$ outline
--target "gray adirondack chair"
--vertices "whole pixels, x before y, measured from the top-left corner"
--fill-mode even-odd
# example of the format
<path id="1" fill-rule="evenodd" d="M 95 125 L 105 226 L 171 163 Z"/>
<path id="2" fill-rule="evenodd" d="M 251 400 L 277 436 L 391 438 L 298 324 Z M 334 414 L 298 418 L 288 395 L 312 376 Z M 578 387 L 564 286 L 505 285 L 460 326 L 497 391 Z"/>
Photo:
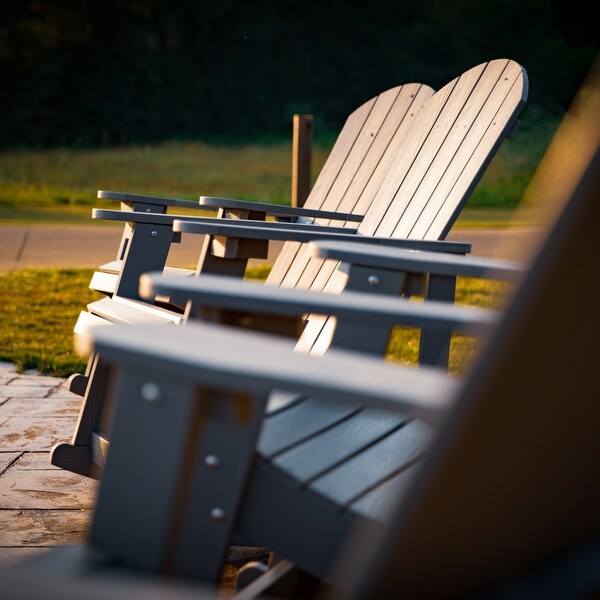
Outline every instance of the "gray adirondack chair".
<path id="1" fill-rule="evenodd" d="M 93 275 L 89 287 L 123 301 L 107 304 L 98 302 L 81 313 L 75 326 L 75 336 L 90 328 L 124 320 L 148 320 L 179 324 L 182 320 L 181 307 L 169 302 L 169 297 L 150 298 L 147 306 L 128 303 L 128 299 L 140 299 L 138 292 L 139 275 L 149 270 L 160 270 L 171 275 L 187 276 L 195 272 L 166 265 L 170 247 L 181 240 L 181 234 L 172 231 L 175 216 L 166 214 L 169 209 L 186 208 L 217 209 L 217 218 L 258 225 L 273 215 L 282 227 L 288 223 L 310 225 L 317 219 L 327 232 L 343 230 L 327 224 L 342 221 L 355 223 L 360 221 L 385 173 L 382 157 L 388 160 L 401 150 L 411 126 L 423 104 L 433 93 L 433 89 L 423 84 L 405 84 L 386 91 L 364 103 L 349 116 L 303 208 L 288 207 L 220 198 L 201 197 L 199 205 L 185 200 L 106 191 L 98 191 L 98 198 L 121 201 L 122 211 L 94 211 L 94 218 L 124 220 L 124 229 L 116 260 L 103 265 Z M 91 432 L 96 428 L 102 403 L 104 377 L 97 357 L 91 357 L 85 375 L 73 374 L 69 381 L 69 389 L 85 398 L 82 413 L 71 444 L 58 445 L 50 460 L 54 465 L 86 475 L 94 474 L 90 453 Z M 248 259 L 241 258 L 242 250 L 238 249 L 236 258 L 220 259 L 212 256 L 212 250 L 205 243 L 196 273 L 215 271 L 243 275 Z M 282 251 L 282 259 L 292 251 L 289 244 Z M 363 194 L 363 188 L 368 182 L 372 191 Z M 255 256 L 266 257 L 264 246 Z M 466 246 L 456 246 L 457 251 L 465 251 Z M 164 310 L 150 309 L 156 303 Z M 202 218 L 207 223 L 213 219 Z"/>
<path id="2" fill-rule="evenodd" d="M 289 240 L 275 263 L 267 281 L 268 286 L 303 288 L 339 293 L 347 284 L 347 275 L 336 260 L 325 261 L 308 256 L 302 243 L 312 239 L 351 240 L 422 250 L 468 252 L 469 245 L 439 241 L 445 237 L 477 182 L 505 137 L 512 130 L 527 95 L 527 77 L 522 67 L 513 61 L 502 59 L 479 65 L 451 82 L 425 102 L 409 131 L 400 128 L 386 148 L 377 147 L 378 163 L 363 159 L 353 181 L 338 177 L 330 195 L 337 197 L 338 209 L 366 212 L 357 232 L 344 226 L 346 233 L 317 230 L 319 221 L 309 229 L 295 224 L 259 227 L 252 221 L 229 223 L 224 220 L 167 220 L 165 215 L 111 211 L 96 211 L 97 216 L 125 220 L 135 219 L 137 232 L 141 226 L 155 230 L 163 221 L 169 237 L 173 231 L 207 234 L 197 274 L 222 273 L 241 276 L 256 245 L 276 239 Z M 84 391 L 84 402 L 79 422 L 71 443 L 55 446 L 51 458 L 52 464 L 86 475 L 98 475 L 93 464 L 103 461 L 104 446 L 92 435 L 102 429 L 101 418 L 106 378 L 100 358 L 93 354 L 85 377 L 75 376 L 72 388 Z M 112 297 L 89 304 L 84 321 L 178 323 L 185 321 L 194 311 L 190 305 L 183 316 L 130 298 Z M 311 316 L 302 334 L 301 345 L 315 352 L 328 348 L 334 322 Z M 449 335 L 424 331 L 421 358 L 424 363 L 446 364 Z M 427 298 L 448 300 L 453 297 L 455 281 L 452 277 L 433 277 L 427 282 Z M 396 281 L 392 287 L 357 280 L 356 286 L 376 294 L 410 293 L 414 288 L 412 280 Z M 298 334 L 298 318 L 286 326 L 280 321 L 253 319 L 252 327 Z M 363 351 L 383 352 L 388 337 L 384 329 L 381 335 L 356 338 Z M 155 237 L 147 235 L 146 239 L 162 238 L 159 230 Z M 136 269 L 136 277 L 144 270 Z"/>
<path id="3" fill-rule="evenodd" d="M 544 189 L 549 196 L 570 198 L 477 362 L 465 381 L 453 381 L 437 371 L 404 369 L 363 356 L 334 351 L 320 358 L 298 353 L 281 341 L 203 323 L 169 331 L 189 340 L 198 334 L 214 344 L 212 353 L 203 345 L 157 341 L 156 327 L 116 327 L 95 331 L 95 342 L 124 373 L 120 379 L 113 441 L 100 491 L 89 545 L 97 554 L 75 550 L 58 553 L 10 572 L 10 584 L 42 586 L 35 572 L 51 577 L 49 589 L 72 590 L 64 580 L 78 576 L 99 590 L 135 591 L 135 584 L 125 579 L 125 565 L 140 577 L 143 569 L 207 577 L 205 566 L 222 550 L 212 542 L 228 530 L 269 539 L 284 558 L 240 594 L 239 598 L 276 597 L 300 568 L 309 573 L 299 597 L 310 597 L 307 578 L 323 578 L 336 598 L 443 597 L 594 597 L 600 589 L 598 558 L 600 554 L 600 489 L 593 479 L 600 465 L 600 448 L 596 430 L 600 390 L 594 346 L 600 322 L 598 282 L 589 274 L 597 271 L 596 232 L 600 222 L 600 132 L 596 99 L 593 115 L 565 135 L 569 142 L 557 161 L 562 166 L 560 187 Z M 390 443 L 384 456 L 403 454 L 406 462 L 377 484 L 369 481 L 360 497 L 355 496 L 357 473 L 364 477 L 381 464 L 382 454 L 370 457 L 373 445 L 341 460 L 333 437 L 325 447 L 303 443 L 269 460 L 243 459 L 259 434 L 265 398 L 273 387 L 310 395 L 342 408 L 357 402 L 398 415 L 408 410 L 413 418 L 396 430 L 407 432 L 403 443 Z M 425 453 L 418 418 L 437 423 L 438 431 Z M 187 598 L 193 589 L 184 585 L 172 587 L 172 597 Z M 585 294 L 574 296 L 571 281 L 587 281 Z M 304 477 L 315 463 L 325 465 L 319 477 Z M 230 433 L 236 436 L 235 450 L 222 439 Z M 565 345 L 577 351 L 571 360 L 563 354 Z M 339 432 L 338 441 L 347 444 L 348 433 Z M 148 590 L 148 576 L 142 575 L 141 589 Z M 217 595 L 204 587 L 202 598 Z M 561 323 L 548 334 L 548 323 Z"/>

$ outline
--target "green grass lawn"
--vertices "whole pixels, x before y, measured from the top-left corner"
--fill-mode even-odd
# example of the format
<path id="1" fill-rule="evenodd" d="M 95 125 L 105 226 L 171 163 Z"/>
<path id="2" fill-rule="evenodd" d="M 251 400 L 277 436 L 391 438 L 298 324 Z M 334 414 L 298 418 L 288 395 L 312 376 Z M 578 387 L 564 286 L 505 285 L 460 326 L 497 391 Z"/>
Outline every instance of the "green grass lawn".
<path id="1" fill-rule="evenodd" d="M 277 203 L 289 203 L 291 151 L 288 143 L 259 146 L 222 146 L 199 143 L 167 143 L 150 146 L 88 150 L 58 149 L 43 151 L 16 151 L 0 153 L 0 220 L 7 222 L 39 221 L 66 222 L 90 222 L 91 207 L 115 207 L 116 203 L 97 200 L 96 195 L 98 189 L 198 200 L 199 195 L 211 195 Z M 329 150 L 318 146 L 314 148 L 313 165 L 316 172 L 320 169 Z"/>
<path id="2" fill-rule="evenodd" d="M 201 194 L 289 204 L 291 152 L 289 140 L 277 143 L 239 146 L 187 142 L 104 149 L 56 149 L 40 151 L 7 151 L 0 153 L 0 223 L 90 223 L 91 207 L 116 206 L 96 199 L 97 189 L 195 199 Z M 21 369 L 36 368 L 46 373 L 66 375 L 82 369 L 85 362 L 72 351 L 72 329 L 81 310 L 98 296 L 87 288 L 92 271 L 78 270 L 34 270 L 0 275 L 0 325 L 2 333 L 0 360 L 13 361 Z M 530 113 L 529 119 L 512 139 L 506 140 L 474 192 L 458 224 L 487 226 L 507 224 L 558 122 L 545 117 L 537 119 Z M 414 364 L 419 340 L 414 331 L 398 329 L 394 333 L 390 349 L 390 359 Z M 495 304 L 497 288 L 488 283 L 460 281 L 458 301 L 475 304 Z M 458 335 L 453 341 L 451 367 L 454 373 L 464 370 L 476 351 L 476 341 Z M 330 145 L 316 143 L 313 154 L 313 181 L 329 154 Z"/>
<path id="3" fill-rule="evenodd" d="M 291 180 L 291 143 L 287 141 L 261 145 L 222 145 L 197 142 L 172 142 L 145 146 L 95 149 L 57 149 L 34 151 L 29 150 L 0 152 L 0 223 L 90 223 L 91 207 L 115 207 L 116 203 L 97 200 L 96 195 L 98 189 L 162 196 L 178 197 L 196 201 L 201 194 L 285 204 L 289 204 Z M 527 120 L 511 139 L 505 141 L 474 192 L 459 221 L 468 225 L 505 225 L 521 198 L 524 190 L 558 122 L 547 116 L 539 117 L 530 112 Z M 312 166 L 314 182 L 328 155 L 331 144 L 314 144 Z"/>
<path id="4" fill-rule="evenodd" d="M 35 368 L 42 372 L 59 376 L 66 376 L 85 370 L 85 360 L 73 352 L 73 328 L 80 311 L 85 310 L 86 304 L 102 296 L 88 289 L 92 270 L 25 270 L 12 273 L 0 274 L 0 289 L 2 293 L 2 302 L 0 306 L 0 329 L 1 333 L 0 360 L 15 363 L 20 370 Z M 501 303 L 507 286 L 477 280 L 460 279 L 457 288 L 457 303 L 497 308 Z M 418 336 L 415 329 L 396 328 L 391 339 L 389 359 L 407 364 L 414 364 L 417 358 Z M 474 338 L 457 335 L 453 338 L 451 350 L 451 369 L 455 374 L 464 371 L 476 354 L 478 346 Z M 268 269 L 260 268 L 249 271 L 249 277 L 261 279 L 267 276 Z"/>

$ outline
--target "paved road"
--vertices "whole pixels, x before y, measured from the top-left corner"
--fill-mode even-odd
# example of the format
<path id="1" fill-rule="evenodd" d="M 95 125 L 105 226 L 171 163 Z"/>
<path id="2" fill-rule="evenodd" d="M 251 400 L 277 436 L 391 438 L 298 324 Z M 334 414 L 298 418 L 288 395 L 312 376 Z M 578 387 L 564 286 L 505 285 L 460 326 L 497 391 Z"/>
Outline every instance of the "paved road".
<path id="1" fill-rule="evenodd" d="M 76 268 L 94 268 L 115 258 L 121 233 L 121 226 L 0 226 L 0 272 L 29 268 L 55 267 Z M 525 249 L 537 239 L 535 228 L 521 227 L 510 230 L 495 228 L 486 229 L 480 228 L 458 228 L 450 232 L 449 240 L 470 242 L 473 247 L 473 254 L 480 256 L 493 256 L 515 260 L 519 260 L 527 256 Z M 170 264 L 188 267 L 196 266 L 202 236 L 184 235 L 181 244 L 174 244 L 170 258 Z M 281 244 L 278 244 L 271 253 L 269 260 L 273 260 Z M 255 261 L 256 264 L 265 261 Z"/>

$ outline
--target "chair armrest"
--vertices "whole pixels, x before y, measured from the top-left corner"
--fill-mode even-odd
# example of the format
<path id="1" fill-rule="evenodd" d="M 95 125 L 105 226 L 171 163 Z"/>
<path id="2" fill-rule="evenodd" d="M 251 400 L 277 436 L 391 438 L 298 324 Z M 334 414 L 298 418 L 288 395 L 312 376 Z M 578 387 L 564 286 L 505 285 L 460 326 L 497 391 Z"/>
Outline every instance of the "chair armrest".
<path id="1" fill-rule="evenodd" d="M 306 242 L 317 240 L 348 241 L 382 246 L 463 254 L 470 252 L 471 245 L 467 243 L 426 240 L 394 239 L 396 238 L 363 236 L 350 228 L 336 228 L 326 227 L 321 234 L 314 226 L 297 224 L 277 224 L 273 227 L 254 227 L 256 222 L 252 221 L 250 226 L 239 226 L 240 220 L 233 223 L 222 220 L 213 220 L 209 223 L 202 222 L 198 219 L 191 219 L 186 218 L 176 220 L 173 225 L 173 232 L 181 232 L 245 238 Z"/>
<path id="2" fill-rule="evenodd" d="M 334 259 L 360 266 L 405 271 L 413 273 L 428 273 L 438 275 L 446 275 L 488 278 L 515 282 L 521 279 L 524 272 L 524 266 L 515 262 L 482 257 L 470 257 L 424 251 L 416 252 L 398 248 L 388 248 L 363 244 L 359 245 L 351 242 L 338 242 L 317 240 L 309 243 L 308 252 L 311 256 L 326 259 Z"/>
<path id="3" fill-rule="evenodd" d="M 404 368 L 375 358 L 360 356 L 352 352 L 332 350 L 325 356 L 313 356 L 293 351 L 293 344 L 273 337 L 205 323 L 192 323 L 184 327 L 142 326 L 121 325 L 96 329 L 78 340 L 78 351 L 85 355 L 95 350 L 110 363 L 129 365 L 147 364 L 146 360 L 152 360 L 155 373 L 166 373 L 172 379 L 182 379 L 218 389 L 224 389 L 268 391 L 278 389 L 325 398 L 329 401 L 349 402 L 354 401 L 380 409 L 407 411 L 430 422 L 437 423 L 453 402 L 461 384 L 460 380 L 449 378 L 437 369 L 422 367 L 418 369 Z"/>
<path id="4" fill-rule="evenodd" d="M 202 207 L 257 211 L 276 216 L 288 219 L 300 217 L 319 218 L 352 222 L 361 222 L 364 216 L 350 213 L 344 213 L 333 211 L 329 211 L 299 207 L 283 206 L 279 205 L 208 196 L 200 196 L 199 203 Z"/>
<path id="5" fill-rule="evenodd" d="M 196 217 L 184 215 L 174 215 L 129 211 L 123 211 L 94 208 L 92 212 L 92 218 L 97 219 L 149 224 L 174 227 L 175 223 L 188 222 L 199 226 L 200 230 L 189 230 L 193 233 L 211 233 L 211 225 L 218 224 L 228 225 L 228 220 L 211 217 Z M 356 232 L 356 229 L 299 223 L 276 223 L 263 221 L 235 219 L 236 232 L 243 232 L 248 228 L 267 232 L 263 238 L 270 239 L 268 232 L 273 229 L 293 232 L 298 231 L 312 232 L 308 239 L 314 239 L 314 233 L 347 232 Z"/>
<path id="6" fill-rule="evenodd" d="M 356 323 L 393 326 L 399 324 L 418 327 L 430 327 L 446 331 L 450 329 L 480 335 L 488 332 L 496 325 L 498 317 L 495 311 L 479 308 L 456 306 L 442 302 L 412 302 L 398 297 L 375 296 L 365 293 L 347 291 L 342 294 L 330 294 L 265 285 L 261 283 L 236 280 L 225 276 L 203 275 L 199 278 L 170 277 L 157 274 L 145 274 L 140 279 L 139 293 L 143 297 L 151 298 L 158 293 L 192 301 L 198 307 L 207 307 L 251 313 L 274 314 L 286 316 L 302 316 L 308 313 L 324 314 L 347 319 Z"/>
<path id="7" fill-rule="evenodd" d="M 128 205 L 133 211 L 154 212 L 165 212 L 151 210 L 155 208 L 180 207 L 193 209 L 222 208 L 260 212 L 288 220 L 301 217 L 312 218 L 320 218 L 350 222 L 359 222 L 363 221 L 363 215 L 297 207 L 290 207 L 271 204 L 208 196 L 200 196 L 199 203 L 183 199 L 159 197 L 99 190 L 96 196 L 100 199 L 116 200 Z"/>
<path id="8" fill-rule="evenodd" d="M 152 207 L 165 208 L 171 206 L 181 207 L 193 209 L 201 209 L 198 203 L 188 200 L 172 198 L 167 198 L 141 195 L 117 192 L 99 190 L 96 196 L 100 199 L 116 200 L 128 205 L 135 211 L 144 210 L 149 210 L 152 212 Z M 149 208 L 144 209 L 145 205 Z"/>

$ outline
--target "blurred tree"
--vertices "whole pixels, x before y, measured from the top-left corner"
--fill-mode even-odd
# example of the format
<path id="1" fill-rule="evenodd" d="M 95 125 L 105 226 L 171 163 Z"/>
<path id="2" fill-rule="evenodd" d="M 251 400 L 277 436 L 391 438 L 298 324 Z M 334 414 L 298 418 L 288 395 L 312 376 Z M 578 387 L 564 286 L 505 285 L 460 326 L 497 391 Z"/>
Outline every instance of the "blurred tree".
<path id="1" fill-rule="evenodd" d="M 552 111 L 564 111 L 597 52 L 599 40 L 590 0 L 485 0 L 434 0 L 424 3 L 390 0 L 369 0 L 354 3 L 342 0 L 198 0 L 62 0 L 0 0 L 2 19 L 0 26 L 0 144 L 5 147 L 26 146 L 121 144 L 172 139 L 216 138 L 230 140 L 287 134 L 293 112 L 314 112 L 319 132 L 338 129 L 348 112 L 373 94 L 404 81 L 424 81 L 437 88 L 470 66 L 492 58 L 511 57 L 527 68 L 531 81 L 530 103 Z"/>

